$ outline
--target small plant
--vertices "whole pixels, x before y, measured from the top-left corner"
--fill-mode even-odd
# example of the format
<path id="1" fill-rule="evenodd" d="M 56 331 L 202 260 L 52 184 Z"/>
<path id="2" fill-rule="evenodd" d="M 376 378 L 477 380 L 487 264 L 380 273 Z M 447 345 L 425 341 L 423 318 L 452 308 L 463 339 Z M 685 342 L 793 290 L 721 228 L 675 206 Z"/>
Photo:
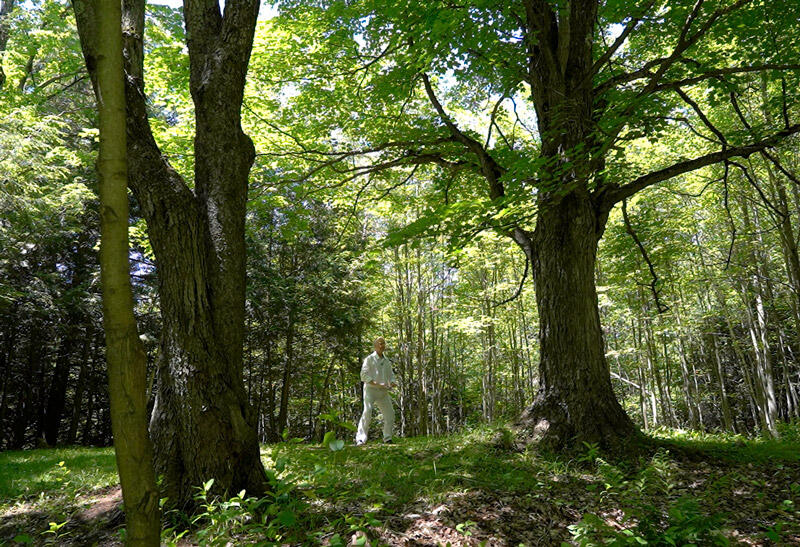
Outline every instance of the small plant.
<path id="1" fill-rule="evenodd" d="M 471 528 L 475 527 L 477 523 L 473 521 L 469 520 L 467 521 L 456 525 L 456 530 L 460 533 L 467 537 L 472 536 Z"/>
<path id="2" fill-rule="evenodd" d="M 619 529 L 610 525 L 597 515 L 591 513 L 584 515 L 581 521 L 568 527 L 576 543 L 583 547 L 599 545 L 624 546 L 639 545 L 662 546 L 695 545 L 706 545 L 725 546 L 730 543 L 719 531 L 722 518 L 718 515 L 706 515 L 700 509 L 696 499 L 689 497 L 684 497 L 672 503 L 668 510 L 666 527 L 659 526 L 659 512 L 650 511 L 648 517 L 627 528 Z M 656 518 L 655 522 L 649 518 Z"/>
<path id="3" fill-rule="evenodd" d="M 767 527 L 763 535 L 767 539 L 776 544 L 781 544 L 782 541 L 787 532 L 784 528 L 785 523 L 779 522 L 772 526 Z"/>
<path id="4" fill-rule="evenodd" d="M 45 544 L 58 544 L 62 543 L 62 540 L 69 536 L 70 532 L 61 532 L 62 528 L 66 525 L 68 521 L 65 521 L 60 523 L 54 522 L 49 522 L 49 529 L 41 533 L 46 536 Z"/>
<path id="5" fill-rule="evenodd" d="M 238 544 L 246 537 L 248 543 L 254 541 L 260 545 L 277 545 L 291 542 L 292 535 L 302 532 L 298 517 L 302 512 L 300 499 L 291 494 L 296 487 L 294 482 L 278 478 L 277 474 L 283 470 L 284 462 L 279 460 L 280 469 L 268 471 L 267 475 L 270 483 L 269 493 L 262 498 L 248 497 L 245 490 L 226 500 L 212 494 L 214 479 L 210 479 L 198 488 L 195 497 L 199 510 L 190 517 L 180 511 L 172 510 L 167 513 L 167 519 L 171 524 L 162 530 L 162 542 L 175 547 L 187 534 L 192 534 L 200 545 Z"/>
<path id="6" fill-rule="evenodd" d="M 514 450 L 516 447 L 516 441 L 514 433 L 508 427 L 498 427 L 492 440 L 493 445 L 501 450 L 508 451 Z"/>
<path id="7" fill-rule="evenodd" d="M 363 515 L 356 515 L 346 514 L 330 522 L 315 534 L 321 543 L 325 543 L 325 538 L 327 538 L 327 544 L 331 546 L 356 545 L 361 546 L 367 545 L 369 529 L 373 527 L 378 527 L 382 525 L 381 521 L 376 518 L 373 513 L 368 512 Z M 342 537 L 343 533 L 345 537 L 352 536 L 351 542 L 348 542 Z M 334 531 L 333 535 L 329 535 Z"/>
<path id="8" fill-rule="evenodd" d="M 323 445 L 328 446 L 331 451 L 336 452 L 344 448 L 344 441 L 340 439 L 336 439 L 336 435 L 334 431 L 330 431 L 325 434 L 323 441 Z"/>
<path id="9" fill-rule="evenodd" d="M 586 450 L 585 450 L 584 454 L 579 457 L 578 460 L 583 462 L 594 463 L 600 455 L 600 449 L 598 443 L 589 443 L 584 441 L 583 444 Z"/>
<path id="10" fill-rule="evenodd" d="M 322 414 L 319 417 L 321 421 L 326 423 L 333 428 L 334 434 L 338 428 L 338 430 L 345 430 L 355 432 L 357 429 L 351 422 L 342 420 L 338 411 L 334 410 L 330 412 Z"/>
<path id="11" fill-rule="evenodd" d="M 618 467 L 596 456 L 595 461 L 604 489 L 600 499 L 607 498 L 623 510 L 623 517 L 620 522 L 610 524 L 598 515 L 591 513 L 585 514 L 581 521 L 569 527 L 575 541 L 582 546 L 607 545 L 619 546 L 638 545 L 670 546 L 699 544 L 706 545 L 727 545 L 727 541 L 718 530 L 722 522 L 722 516 L 705 514 L 693 497 L 684 497 L 670 501 L 665 509 L 655 505 L 651 500 L 656 498 L 669 499 L 674 489 L 675 465 L 666 450 L 659 450 L 637 474 L 627 475 Z"/>

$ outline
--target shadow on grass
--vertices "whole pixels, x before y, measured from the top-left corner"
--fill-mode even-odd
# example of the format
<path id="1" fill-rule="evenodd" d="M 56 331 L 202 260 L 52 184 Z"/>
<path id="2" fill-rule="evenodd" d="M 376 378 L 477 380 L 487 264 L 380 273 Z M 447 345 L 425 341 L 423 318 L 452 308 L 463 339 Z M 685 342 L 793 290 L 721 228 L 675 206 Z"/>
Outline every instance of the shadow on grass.
<path id="1" fill-rule="evenodd" d="M 298 527 L 323 544 L 337 534 L 344 536 L 363 529 L 382 545 L 478 545 L 555 545 L 573 539 L 568 527 L 577 523 L 588 513 L 595 514 L 618 530 L 634 526 L 627 514 L 637 502 L 652 505 L 659 530 L 666 528 L 668 512 L 678 499 L 688 495 L 699 502 L 696 516 L 700 519 L 724 513 L 726 535 L 759 544 L 766 531 L 782 525 L 782 537 L 800 542 L 800 510 L 800 487 L 795 488 L 800 471 L 800 434 L 788 429 L 781 440 L 751 440 L 735 436 L 663 431 L 654 433 L 652 454 L 600 461 L 591 449 L 568 456 L 542 453 L 533 448 L 526 451 L 501 450 L 491 442 L 492 432 L 486 430 L 443 437 L 400 439 L 394 446 L 372 443 L 362 447 L 347 446 L 337 453 L 319 445 L 285 443 L 263 447 L 263 458 L 270 469 L 282 470 L 284 483 L 299 491 L 303 509 L 297 511 Z M 71 537 L 58 544 L 84 544 L 88 537 L 112 541 L 121 515 L 110 491 L 117 479 L 112 449 L 71 448 L 0 453 L 0 543 L 23 531 L 42 542 L 49 522 L 70 522 L 62 530 Z M 107 511 L 90 511 L 107 502 Z"/>
<path id="2" fill-rule="evenodd" d="M 338 530 L 357 527 L 365 515 L 375 515 L 384 525 L 373 531 L 374 536 L 388 544 L 471 544 L 486 541 L 488 545 L 556 545 L 572 539 L 569 527 L 582 521 L 585 514 L 594 513 L 618 531 L 635 525 L 636 505 L 645 504 L 654 510 L 656 528 L 670 526 L 683 499 L 696 500 L 696 518 L 702 521 L 719 517 L 726 535 L 737 545 L 741 539 L 760 544 L 766 532 L 780 525 L 786 538 L 800 541 L 800 528 L 792 524 L 800 493 L 795 487 L 800 470 L 800 442 L 790 429 L 781 440 L 756 440 L 720 435 L 662 431 L 653 436 L 648 452 L 620 458 L 580 452 L 567 456 L 542 453 L 533 448 L 523 452 L 495 448 L 486 433 L 451 437 L 402 439 L 394 445 L 369 444 L 363 447 L 349 446 L 339 452 L 306 445 L 276 445 L 264 447 L 268 466 L 282 460 L 295 480 L 308 483 L 304 489 L 314 501 L 308 509 L 321 521 Z"/>
<path id="3" fill-rule="evenodd" d="M 374 513 L 384 524 L 377 536 L 385 543 L 463 545 L 488 541 L 488 545 L 501 544 L 556 545 L 570 537 L 566 527 L 580 517 L 580 513 L 568 507 L 566 500 L 574 497 L 574 491 L 586 492 L 586 480 L 573 472 L 574 462 L 541 456 L 533 452 L 525 453 L 497 450 L 485 439 L 458 438 L 406 438 L 393 446 L 373 445 L 347 447 L 339 453 L 303 446 L 280 445 L 264 447 L 270 464 L 284 459 L 290 473 L 309 483 L 306 490 L 316 501 L 308 508 L 336 528 L 337 522 L 357 527 L 360 517 Z"/>

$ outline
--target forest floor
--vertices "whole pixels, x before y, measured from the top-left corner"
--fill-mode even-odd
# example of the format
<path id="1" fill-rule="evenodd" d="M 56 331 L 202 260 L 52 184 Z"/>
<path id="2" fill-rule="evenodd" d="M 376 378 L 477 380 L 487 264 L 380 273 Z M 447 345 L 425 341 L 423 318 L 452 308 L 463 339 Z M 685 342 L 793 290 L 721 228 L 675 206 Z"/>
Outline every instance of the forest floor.
<path id="1" fill-rule="evenodd" d="M 275 540 L 278 544 L 369 545 L 587 545 L 800 545 L 800 427 L 786 427 L 781 440 L 749 440 L 739 437 L 667 431 L 656 432 L 656 439 L 672 445 L 631 460 L 605 460 L 592 446 L 570 459 L 497 447 L 495 431 L 483 429 L 446 437 L 398 439 L 395 445 L 375 443 L 333 451 L 329 447 L 295 442 L 264 446 L 262 454 L 272 478 L 275 495 L 266 500 L 235 499 L 231 502 L 204 501 L 202 487 L 197 492 L 205 511 L 187 534 L 176 532 L 187 517 L 174 513 L 167 516 L 164 544 L 189 545 L 200 543 L 237 545 Z M 76 448 L 6 452 L 0 455 L 0 544 L 121 545 L 122 513 L 111 448 Z"/>

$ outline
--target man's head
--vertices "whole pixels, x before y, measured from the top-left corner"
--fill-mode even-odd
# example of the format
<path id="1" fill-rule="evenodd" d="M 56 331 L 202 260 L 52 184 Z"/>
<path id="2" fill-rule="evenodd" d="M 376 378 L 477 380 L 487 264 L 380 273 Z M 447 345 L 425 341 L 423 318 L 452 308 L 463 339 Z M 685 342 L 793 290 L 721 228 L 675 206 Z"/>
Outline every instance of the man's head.
<path id="1" fill-rule="evenodd" d="M 382 357 L 384 350 L 385 352 L 386 343 L 384 338 L 383 337 L 379 337 L 374 340 L 374 347 L 377 354 Z"/>

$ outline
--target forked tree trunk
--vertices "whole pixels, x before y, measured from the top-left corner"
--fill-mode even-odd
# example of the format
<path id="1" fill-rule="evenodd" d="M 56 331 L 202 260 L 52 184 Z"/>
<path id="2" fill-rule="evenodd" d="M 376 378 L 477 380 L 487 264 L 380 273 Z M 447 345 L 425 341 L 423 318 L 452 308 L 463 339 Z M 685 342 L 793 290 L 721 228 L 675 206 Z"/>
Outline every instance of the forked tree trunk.
<path id="1" fill-rule="evenodd" d="M 260 459 L 255 416 L 248 402 L 242 379 L 242 350 L 244 330 L 245 268 L 244 222 L 249 171 L 255 156 L 254 144 L 241 130 L 240 110 L 259 4 L 258 0 L 228 0 L 222 13 L 218 4 L 188 0 L 183 4 L 190 64 L 190 85 L 196 117 L 194 190 L 190 188 L 160 152 L 150 129 L 144 87 L 143 60 L 144 0 L 123 0 L 123 29 L 125 54 L 129 183 L 146 219 L 159 273 L 159 292 L 163 322 L 160 357 L 157 366 L 158 386 L 149 429 L 155 446 L 155 472 L 163 477 L 162 488 L 171 505 L 191 506 L 195 488 L 213 477 L 215 494 L 234 494 L 244 488 L 250 496 L 264 493 L 266 477 Z M 97 48 L 102 37 L 93 32 L 95 0 L 73 0 L 86 65 L 94 80 Z"/>
<path id="2" fill-rule="evenodd" d="M 538 259 L 535 264 L 535 286 L 540 325 L 540 387 L 532 405 L 523 412 L 522 423 L 527 426 L 545 447 L 556 449 L 588 442 L 612 449 L 637 436 L 638 430 L 619 404 L 613 391 L 604 349 L 595 284 L 595 269 L 597 245 L 605 219 L 599 218 L 588 196 L 572 193 L 562 197 L 559 203 L 541 208 L 534 236 Z"/>

